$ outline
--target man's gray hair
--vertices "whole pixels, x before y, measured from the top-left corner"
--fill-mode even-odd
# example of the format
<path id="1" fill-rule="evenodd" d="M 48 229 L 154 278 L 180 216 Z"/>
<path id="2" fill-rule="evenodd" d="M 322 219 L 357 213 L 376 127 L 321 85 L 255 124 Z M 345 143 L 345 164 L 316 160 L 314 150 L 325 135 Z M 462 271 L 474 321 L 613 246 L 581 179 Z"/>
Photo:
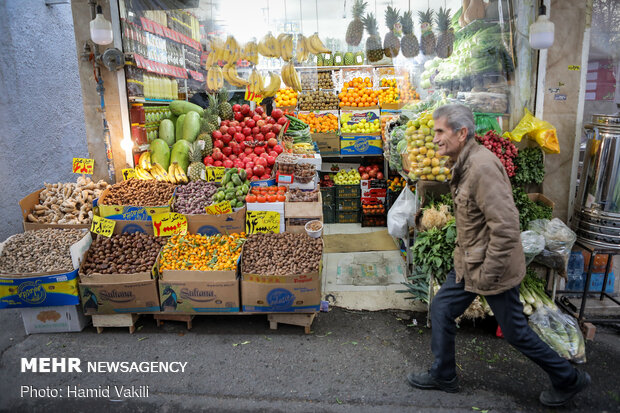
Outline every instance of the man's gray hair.
<path id="1" fill-rule="evenodd" d="M 474 137 L 475 131 L 475 126 L 473 114 L 470 108 L 461 104 L 449 104 L 437 108 L 433 113 L 433 118 L 436 119 L 445 118 L 447 124 L 453 131 L 457 131 L 463 128 L 467 128 L 467 139 Z"/>

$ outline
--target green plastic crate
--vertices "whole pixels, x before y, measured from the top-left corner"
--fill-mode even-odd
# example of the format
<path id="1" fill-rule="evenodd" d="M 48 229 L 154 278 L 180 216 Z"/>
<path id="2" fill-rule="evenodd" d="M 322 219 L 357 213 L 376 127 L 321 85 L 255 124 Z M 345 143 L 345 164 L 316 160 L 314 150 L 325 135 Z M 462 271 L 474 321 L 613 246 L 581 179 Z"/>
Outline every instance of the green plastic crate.
<path id="1" fill-rule="evenodd" d="M 360 185 L 335 185 L 336 191 L 336 199 L 349 198 L 360 198 L 361 194 L 361 190 Z"/>
<path id="2" fill-rule="evenodd" d="M 324 206 L 327 205 L 331 206 L 335 205 L 335 187 L 321 187 L 321 190 L 322 202 Z"/>
<path id="3" fill-rule="evenodd" d="M 323 222 L 326 224 L 335 223 L 336 221 L 335 210 L 334 206 L 330 205 L 324 205 L 323 208 Z"/>
<path id="4" fill-rule="evenodd" d="M 358 197 L 357 199 L 353 198 L 346 198 L 342 199 L 338 198 L 337 201 L 336 206 L 336 210 L 341 211 L 359 211 L 360 207 L 360 200 Z"/>
<path id="5" fill-rule="evenodd" d="M 359 211 L 337 211 L 336 214 L 336 222 L 339 223 L 358 223 L 359 221 Z"/>

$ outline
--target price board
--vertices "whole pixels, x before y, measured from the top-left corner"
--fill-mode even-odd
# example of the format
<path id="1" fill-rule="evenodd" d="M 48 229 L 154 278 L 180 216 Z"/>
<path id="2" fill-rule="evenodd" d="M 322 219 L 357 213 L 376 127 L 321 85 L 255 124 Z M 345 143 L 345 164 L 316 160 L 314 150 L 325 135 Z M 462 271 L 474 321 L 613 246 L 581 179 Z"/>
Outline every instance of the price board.
<path id="1" fill-rule="evenodd" d="M 246 234 L 261 233 L 280 233 L 280 213 L 272 211 L 247 211 L 246 216 Z"/>
<path id="2" fill-rule="evenodd" d="M 137 176 L 135 170 L 132 168 L 125 168 L 127 169 L 122 169 L 122 173 L 124 181 L 125 180 L 127 180 L 138 177 Z"/>
<path id="3" fill-rule="evenodd" d="M 187 231 L 187 220 L 184 215 L 177 213 L 160 213 L 151 215 L 154 234 L 156 236 L 170 236 L 180 234 L 185 234 Z"/>
<path id="4" fill-rule="evenodd" d="M 208 206 L 205 208 L 208 215 L 216 215 L 227 214 L 232 212 L 232 208 L 230 202 L 231 201 L 224 201 L 219 203 Z"/>
<path id="5" fill-rule="evenodd" d="M 94 159 L 80 158 L 73 158 L 72 171 L 74 173 L 89 174 L 93 174 L 94 170 Z"/>
<path id="6" fill-rule="evenodd" d="M 218 183 L 221 182 L 224 175 L 226 171 L 226 167 L 219 167 L 207 166 L 206 169 L 206 181 L 210 182 L 214 182 Z"/>
<path id="7" fill-rule="evenodd" d="M 116 222 L 99 216 L 95 215 L 92 221 L 90 231 L 96 234 L 98 234 L 106 237 L 110 237 L 113 233 Z"/>

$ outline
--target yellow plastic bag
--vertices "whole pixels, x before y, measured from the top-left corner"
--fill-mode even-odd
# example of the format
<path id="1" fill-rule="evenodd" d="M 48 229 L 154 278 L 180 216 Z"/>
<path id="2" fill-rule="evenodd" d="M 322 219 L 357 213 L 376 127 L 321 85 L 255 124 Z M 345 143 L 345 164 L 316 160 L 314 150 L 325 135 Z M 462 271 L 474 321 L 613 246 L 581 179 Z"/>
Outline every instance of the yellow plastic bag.
<path id="1" fill-rule="evenodd" d="M 523 136 L 526 135 L 537 142 L 546 153 L 551 154 L 555 154 L 560 153 L 559 143 L 556 130 L 554 126 L 548 122 L 538 119 L 531 114 L 527 108 L 525 108 L 525 114 L 517 126 L 514 128 L 512 132 L 507 132 L 503 135 L 514 141 L 520 142 Z"/>

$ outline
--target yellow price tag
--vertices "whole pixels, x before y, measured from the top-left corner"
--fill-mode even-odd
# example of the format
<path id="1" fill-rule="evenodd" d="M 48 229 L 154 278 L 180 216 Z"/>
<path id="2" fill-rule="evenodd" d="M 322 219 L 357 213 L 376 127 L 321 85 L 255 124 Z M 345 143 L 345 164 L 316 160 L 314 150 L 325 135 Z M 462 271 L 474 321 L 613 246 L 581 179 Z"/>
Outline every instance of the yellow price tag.
<path id="1" fill-rule="evenodd" d="M 185 234 L 187 231 L 187 220 L 184 215 L 177 213 L 158 213 L 151 216 L 155 236 L 170 236 L 180 234 Z"/>
<path id="2" fill-rule="evenodd" d="M 580 65 L 569 65 L 568 68 L 568 70 L 575 71 L 580 71 Z"/>
<path id="3" fill-rule="evenodd" d="M 206 169 L 206 181 L 211 182 L 221 182 L 224 175 L 226 171 L 226 167 L 219 167 L 207 166 Z"/>
<path id="4" fill-rule="evenodd" d="M 231 201 L 222 201 L 222 202 L 208 206 L 206 208 L 206 213 L 210 215 L 216 215 L 227 214 L 232 212 L 232 208 L 230 202 Z"/>
<path id="5" fill-rule="evenodd" d="M 272 211 L 247 211 L 246 216 L 246 233 L 250 234 L 257 233 L 280 233 L 280 213 Z"/>
<path id="6" fill-rule="evenodd" d="M 245 96 L 245 100 L 248 101 L 252 101 L 259 105 L 262 102 L 263 98 L 261 95 L 256 95 L 255 93 L 251 92 L 249 86 L 246 86 Z"/>
<path id="7" fill-rule="evenodd" d="M 73 158 L 72 172 L 74 173 L 89 174 L 93 174 L 94 170 L 94 159 L 80 158 Z"/>
<path id="8" fill-rule="evenodd" d="M 94 215 L 91 225 L 90 231 L 97 234 L 107 237 L 110 237 L 113 233 L 115 226 L 116 222 L 96 215 Z"/>
<path id="9" fill-rule="evenodd" d="M 134 168 L 127 168 L 126 169 L 122 169 L 122 173 L 124 181 L 125 180 L 127 180 L 138 177 L 137 176 Z"/>

